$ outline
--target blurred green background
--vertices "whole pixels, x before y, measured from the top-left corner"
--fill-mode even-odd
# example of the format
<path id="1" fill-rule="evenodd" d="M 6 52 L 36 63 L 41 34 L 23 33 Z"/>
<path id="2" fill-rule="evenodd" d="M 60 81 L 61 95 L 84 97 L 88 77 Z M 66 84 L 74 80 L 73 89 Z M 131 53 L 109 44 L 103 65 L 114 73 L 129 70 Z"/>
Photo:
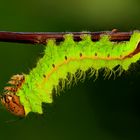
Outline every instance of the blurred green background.
<path id="1" fill-rule="evenodd" d="M 98 140 L 132 140 L 140 139 L 140 97 L 139 93 L 140 73 L 140 65 L 139 63 L 134 66 L 132 66 L 130 70 L 114 80 L 112 76 L 109 80 L 104 79 L 101 72 L 99 77 L 94 83 L 94 77 L 91 79 L 86 79 L 84 83 L 80 83 L 74 86 L 70 89 L 65 89 L 60 96 L 54 97 L 54 103 L 51 105 L 44 105 L 44 114 L 43 116 L 32 114 L 21 120 L 7 112 L 0 105 L 0 139 L 11 140 L 27 139 L 34 140 L 42 139 L 51 140 L 83 140 L 87 139 Z M 93 31 L 110 30 L 116 28 L 122 31 L 128 31 L 138 29 L 140 29 L 140 1 L 138 0 L 61 0 L 0 0 L 0 31 L 19 31 L 38 32 L 75 31 Z M 14 74 L 27 73 L 35 66 L 37 61 L 42 55 L 44 48 L 43 46 L 19 44 L 13 43 L 0 43 L 0 87 L 1 93 L 9 78 Z M 13 122 L 9 121 L 16 120 Z"/>

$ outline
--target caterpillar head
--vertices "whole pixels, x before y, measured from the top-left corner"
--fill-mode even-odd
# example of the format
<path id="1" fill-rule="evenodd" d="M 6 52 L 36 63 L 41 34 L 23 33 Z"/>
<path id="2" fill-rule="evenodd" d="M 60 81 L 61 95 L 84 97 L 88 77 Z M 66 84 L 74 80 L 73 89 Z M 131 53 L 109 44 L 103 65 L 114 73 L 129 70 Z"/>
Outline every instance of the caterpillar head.
<path id="1" fill-rule="evenodd" d="M 20 103 L 19 97 L 16 95 L 9 93 L 6 94 L 1 97 L 1 101 L 4 106 L 5 106 L 8 111 L 17 116 L 24 117 L 25 116 L 25 112 L 24 108 Z"/>
<path id="2" fill-rule="evenodd" d="M 20 102 L 20 98 L 16 95 L 17 90 L 19 89 L 24 81 L 24 76 L 22 75 L 16 75 L 12 76 L 10 81 L 8 83 L 12 85 L 4 88 L 5 92 L 1 97 L 1 103 L 5 106 L 8 111 L 17 116 L 24 117 L 25 115 L 25 111 L 23 106 Z"/>

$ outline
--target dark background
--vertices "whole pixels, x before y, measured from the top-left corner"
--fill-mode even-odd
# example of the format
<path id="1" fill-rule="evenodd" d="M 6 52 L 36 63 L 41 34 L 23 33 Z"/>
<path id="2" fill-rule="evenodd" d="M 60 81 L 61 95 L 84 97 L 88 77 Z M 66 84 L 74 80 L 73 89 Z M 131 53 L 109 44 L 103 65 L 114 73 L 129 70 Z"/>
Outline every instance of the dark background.
<path id="1" fill-rule="evenodd" d="M 0 112 L 0 139 L 11 140 L 27 139 L 34 140 L 42 139 L 51 140 L 76 140 L 80 139 L 83 140 L 87 139 L 100 140 L 132 140 L 140 139 L 140 102 L 139 104 L 140 97 L 139 93 L 140 73 L 140 65 L 138 63 L 120 77 L 118 77 L 114 80 L 112 76 L 110 79 L 104 79 L 101 72 L 99 77 L 94 83 L 94 77 L 90 79 L 87 78 L 84 83 L 80 83 L 74 86 L 70 89 L 66 89 L 59 95 L 61 96 L 54 97 L 54 103 L 51 105 L 45 105 L 44 110 L 44 114 L 43 116 L 32 114 L 28 116 L 24 119 L 20 120 L 9 113 L 1 107 Z M 140 1 L 136 0 L 38 0 L 0 0 L 0 31 L 22 31 L 35 32 L 40 31 L 44 32 L 69 31 L 93 31 L 110 30 L 116 28 L 122 31 L 128 31 L 138 29 L 140 29 Z M 12 74 L 28 73 L 35 65 L 37 61 L 42 55 L 44 48 L 43 46 L 39 46 L 11 43 L 0 43 L 0 88 L 1 92 Z"/>

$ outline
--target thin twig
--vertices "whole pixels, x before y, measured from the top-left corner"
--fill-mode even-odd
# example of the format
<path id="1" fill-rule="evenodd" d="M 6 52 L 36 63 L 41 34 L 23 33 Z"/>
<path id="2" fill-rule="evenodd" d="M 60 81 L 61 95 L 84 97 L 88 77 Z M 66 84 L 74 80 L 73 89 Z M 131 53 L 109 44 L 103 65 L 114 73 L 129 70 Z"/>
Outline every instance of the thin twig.
<path id="1" fill-rule="evenodd" d="M 81 36 L 83 34 L 90 34 L 93 41 L 97 41 L 99 40 L 101 35 L 106 34 L 110 36 L 110 41 L 125 41 L 129 40 L 133 32 L 119 32 L 112 30 L 114 31 L 109 31 L 91 32 L 13 32 L 1 31 L 0 34 L 0 42 L 11 42 L 20 43 L 37 44 L 46 44 L 48 39 L 53 38 L 58 42 L 64 40 L 64 35 L 67 34 L 73 34 L 74 40 L 76 41 L 80 41 L 81 39 L 80 35 Z"/>

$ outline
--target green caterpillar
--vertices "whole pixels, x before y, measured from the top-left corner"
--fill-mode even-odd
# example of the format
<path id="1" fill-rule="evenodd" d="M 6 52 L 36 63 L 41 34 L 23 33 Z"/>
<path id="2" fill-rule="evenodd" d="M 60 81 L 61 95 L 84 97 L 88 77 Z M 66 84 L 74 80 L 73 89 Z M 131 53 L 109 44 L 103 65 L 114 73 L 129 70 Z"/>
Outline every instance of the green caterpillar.
<path id="1" fill-rule="evenodd" d="M 130 41 L 112 42 L 109 39 L 109 35 L 105 35 L 101 36 L 100 40 L 95 42 L 91 40 L 91 36 L 89 34 L 85 34 L 81 35 L 81 41 L 75 42 L 72 34 L 68 34 L 64 35 L 65 40 L 58 45 L 56 44 L 54 39 L 49 39 L 44 51 L 44 55 L 38 62 L 36 68 L 32 69 L 28 75 L 24 74 L 25 75 L 14 75 L 9 82 L 13 86 L 5 87 L 5 92 L 1 99 L 2 104 L 12 113 L 16 115 L 21 117 L 26 116 L 29 112 L 34 112 L 42 114 L 42 103 L 52 103 L 53 101 L 52 93 L 53 89 L 58 90 L 60 79 L 62 83 L 62 88 L 66 84 L 70 84 L 73 78 L 76 79 L 80 79 L 86 71 L 90 69 L 92 75 L 98 76 L 98 72 L 100 68 L 105 68 L 106 75 L 110 75 L 110 72 L 116 72 L 113 68 L 119 65 L 118 69 L 117 69 L 120 73 L 124 70 L 128 70 L 129 66 L 133 63 L 137 62 L 140 58 L 140 32 L 134 32 L 131 36 Z"/>

